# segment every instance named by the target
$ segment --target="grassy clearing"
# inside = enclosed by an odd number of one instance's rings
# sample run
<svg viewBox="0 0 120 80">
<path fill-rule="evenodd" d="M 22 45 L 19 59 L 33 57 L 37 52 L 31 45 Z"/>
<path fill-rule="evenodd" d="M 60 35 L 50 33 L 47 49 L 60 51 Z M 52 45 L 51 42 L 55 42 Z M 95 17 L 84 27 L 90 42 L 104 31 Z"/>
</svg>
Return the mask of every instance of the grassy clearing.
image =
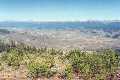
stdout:
<svg viewBox="0 0 120 80">
<path fill-rule="evenodd" d="M 120 55 L 113 50 L 109 49 L 103 50 L 102 51 L 89 53 L 90 52 L 81 51 L 77 49 L 78 50 L 71 50 L 67 52 L 65 52 L 62 50 L 51 49 L 43 48 L 39 49 L 21 44 L 16 46 L 15 46 L 8 49 L 1 53 L 0 60 L 0 70 L 4 70 L 4 66 L 12 67 L 15 70 L 19 69 L 21 65 L 24 65 L 27 70 L 27 74 L 26 77 L 35 80 L 41 78 L 45 78 L 49 79 L 49 78 L 57 76 L 60 80 L 61 79 L 73 80 L 77 78 L 79 80 L 79 79 L 88 80 L 106 80 L 109 75 L 115 75 L 116 71 L 119 67 Z M 114 80 L 114 77 L 112 77 L 113 79 Z"/>
</svg>

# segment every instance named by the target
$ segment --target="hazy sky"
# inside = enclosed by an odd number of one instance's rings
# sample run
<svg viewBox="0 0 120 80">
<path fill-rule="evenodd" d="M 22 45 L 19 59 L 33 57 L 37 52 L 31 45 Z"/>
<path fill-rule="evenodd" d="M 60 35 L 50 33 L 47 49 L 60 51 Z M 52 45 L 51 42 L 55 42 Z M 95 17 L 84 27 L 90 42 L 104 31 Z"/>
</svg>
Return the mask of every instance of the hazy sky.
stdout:
<svg viewBox="0 0 120 80">
<path fill-rule="evenodd" d="M 0 0 L 0 21 L 11 20 L 24 21 L 22 20 L 29 21 L 27 20 L 32 21 L 70 21 L 87 20 L 120 20 L 120 0 Z"/>
</svg>

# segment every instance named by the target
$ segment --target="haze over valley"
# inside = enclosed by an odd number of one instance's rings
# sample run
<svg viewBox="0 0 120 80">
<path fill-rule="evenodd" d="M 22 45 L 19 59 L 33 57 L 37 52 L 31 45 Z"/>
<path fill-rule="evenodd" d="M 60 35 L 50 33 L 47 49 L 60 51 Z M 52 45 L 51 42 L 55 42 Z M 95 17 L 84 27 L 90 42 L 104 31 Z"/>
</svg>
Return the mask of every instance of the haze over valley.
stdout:
<svg viewBox="0 0 120 80">
<path fill-rule="evenodd" d="M 0 22 L 0 34 L 1 38 L 15 41 L 20 42 L 33 46 L 41 48 L 42 47 L 55 48 L 70 49 L 74 48 L 78 48 L 82 50 L 95 50 L 107 48 L 120 49 L 120 22 L 118 21 L 84 21 L 82 22 Z"/>
</svg>

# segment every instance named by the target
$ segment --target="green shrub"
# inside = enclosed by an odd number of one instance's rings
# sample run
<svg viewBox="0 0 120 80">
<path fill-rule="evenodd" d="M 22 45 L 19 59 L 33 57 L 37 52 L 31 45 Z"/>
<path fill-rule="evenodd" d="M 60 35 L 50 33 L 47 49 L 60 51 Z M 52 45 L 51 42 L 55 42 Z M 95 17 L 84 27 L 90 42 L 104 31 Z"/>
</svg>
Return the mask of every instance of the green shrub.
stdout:
<svg viewBox="0 0 120 80">
<path fill-rule="evenodd" d="M 55 63 L 54 60 L 54 56 L 53 56 L 49 54 L 42 54 L 40 55 L 32 54 L 32 56 L 29 54 L 26 55 L 29 56 L 29 60 L 30 60 L 28 64 L 27 65 L 28 71 L 29 69 L 28 77 L 32 78 L 45 77 L 49 78 L 49 77 L 53 76 L 56 72 L 57 71 L 53 70 L 54 64 Z"/>
<path fill-rule="evenodd" d="M 79 71 L 84 72 L 85 71 L 84 68 L 86 65 L 86 60 L 87 62 L 86 58 L 87 60 L 86 54 L 82 52 L 79 50 L 72 50 L 74 51 L 70 51 L 67 57 L 69 61 L 72 65 L 73 69 L 77 69 Z"/>
<path fill-rule="evenodd" d="M 109 49 L 102 51 L 103 55 L 102 53 L 102 58 L 103 62 L 102 62 L 104 65 L 105 70 L 106 68 L 106 72 L 110 73 L 114 73 L 119 66 L 119 60 L 120 62 L 119 56 L 116 52 L 110 49 Z"/>
<path fill-rule="evenodd" d="M 60 73 L 60 77 L 63 79 L 72 80 L 73 78 L 73 70 L 71 65 L 67 65 L 69 66 L 66 66 L 65 70 Z"/>
<path fill-rule="evenodd" d="M 28 77 L 33 78 L 46 77 L 48 78 L 54 75 L 56 72 L 52 71 L 50 66 L 46 64 L 41 63 L 43 64 L 39 63 L 31 62 L 33 63 L 28 64 L 28 68 L 29 72 Z"/>
<path fill-rule="evenodd" d="M 13 67 L 18 68 L 23 60 L 23 53 L 20 52 L 16 49 L 12 49 L 10 50 L 6 53 L 2 54 L 1 60 L 2 58 L 3 62 L 4 60 L 5 62 L 8 66 L 12 66 Z"/>
<path fill-rule="evenodd" d="M 53 49 L 49 49 L 48 52 L 50 55 L 63 55 L 63 51 L 61 50 L 59 50 L 52 48 Z"/>
<path fill-rule="evenodd" d="M 68 55 L 66 57 L 71 64 L 73 68 L 73 71 L 80 73 L 84 79 L 96 78 L 96 79 L 101 78 L 99 79 L 105 78 L 105 76 L 108 76 L 106 75 L 113 73 L 113 75 L 116 70 L 117 68 L 118 70 L 119 61 L 119 57 L 115 52 L 115 51 L 108 49 L 110 50 L 106 50 L 99 52 L 101 53 L 91 53 L 83 52 L 79 50 L 74 50 L 70 51 Z M 104 77 L 103 75 L 104 74 Z"/>
</svg>

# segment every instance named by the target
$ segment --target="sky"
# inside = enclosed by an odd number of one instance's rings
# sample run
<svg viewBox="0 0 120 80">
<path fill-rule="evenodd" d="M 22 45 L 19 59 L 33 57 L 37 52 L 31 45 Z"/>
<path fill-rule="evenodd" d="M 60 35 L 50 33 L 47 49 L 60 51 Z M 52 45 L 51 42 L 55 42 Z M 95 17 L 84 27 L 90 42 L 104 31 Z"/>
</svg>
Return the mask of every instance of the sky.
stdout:
<svg viewBox="0 0 120 80">
<path fill-rule="evenodd" d="M 0 0 L 0 21 L 34 21 L 72 21 L 89 20 L 120 20 L 120 0 Z"/>
</svg>

